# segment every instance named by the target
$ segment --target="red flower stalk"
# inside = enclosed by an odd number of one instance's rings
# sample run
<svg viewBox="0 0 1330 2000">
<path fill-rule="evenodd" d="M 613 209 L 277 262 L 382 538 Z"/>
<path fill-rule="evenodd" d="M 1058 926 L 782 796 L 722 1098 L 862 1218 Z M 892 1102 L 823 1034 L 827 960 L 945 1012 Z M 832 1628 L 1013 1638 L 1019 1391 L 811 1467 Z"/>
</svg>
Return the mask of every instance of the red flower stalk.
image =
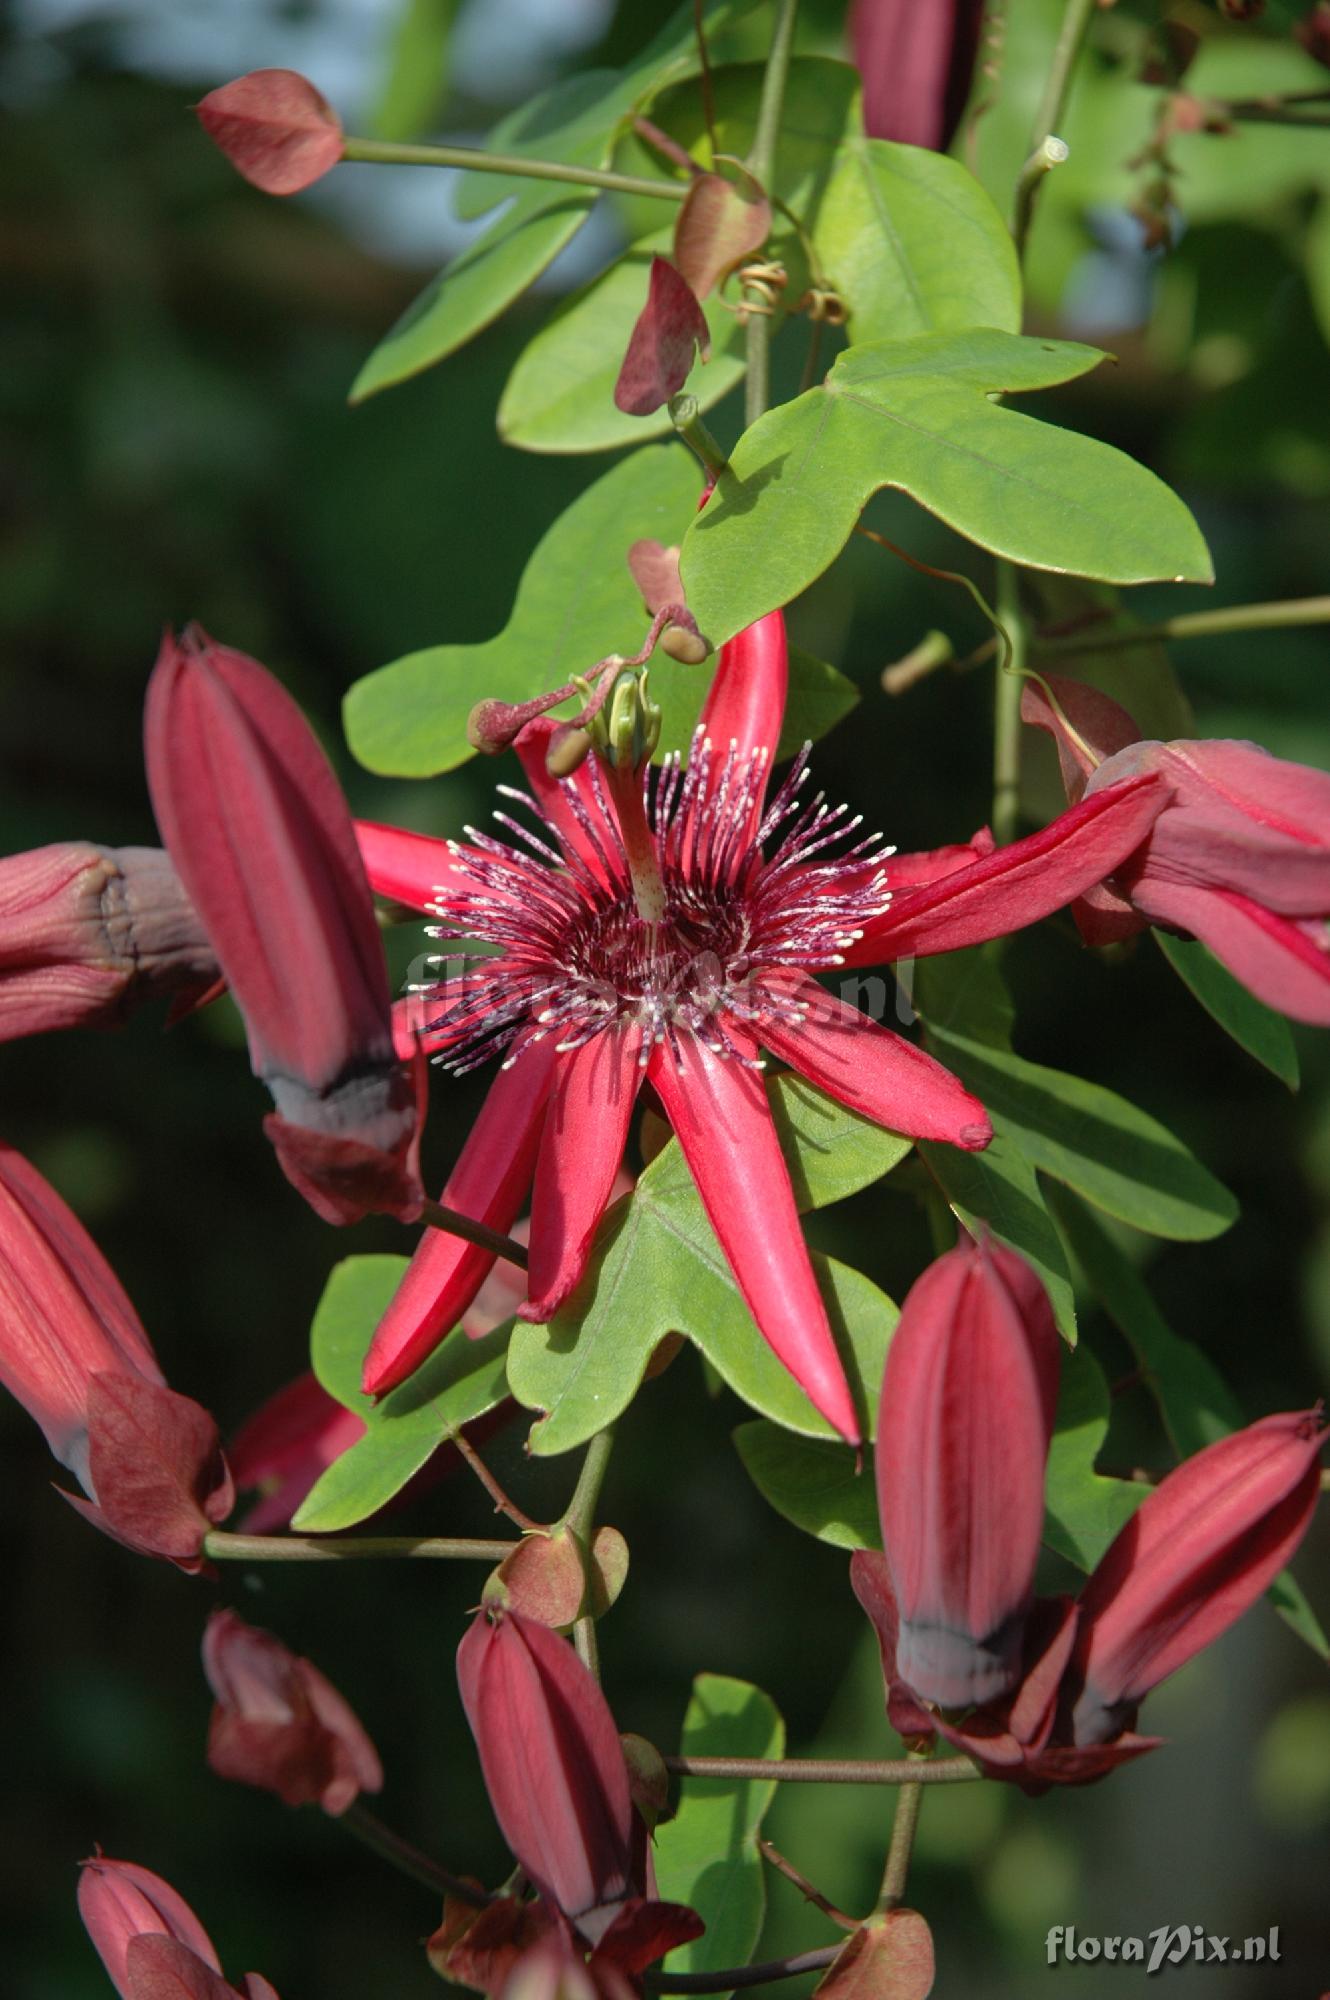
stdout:
<svg viewBox="0 0 1330 2000">
<path fill-rule="evenodd" d="M 935 149 L 946 149 L 964 110 L 978 50 L 984 14 L 983 0 L 860 0 L 853 0 L 849 20 L 852 56 L 864 82 L 863 107 L 864 128 L 868 135 Z"/>
<path fill-rule="evenodd" d="M 282 196 L 299 192 L 324 176 L 342 157 L 343 135 L 339 117 L 314 85 L 297 72 L 285 69 L 266 69 L 247 74 L 207 94 L 194 109 L 205 131 L 243 177 L 267 193 Z"/>
<path fill-rule="evenodd" d="M 876 1475 L 883 1544 L 900 1618 L 896 1666 L 917 1695 L 944 1708 L 968 1708 L 1007 1693 L 1020 1677 L 1022 1634 L 1030 1607 L 1042 1529 L 1044 1473 L 1057 1399 L 1061 1350 L 1046 1292 L 1026 1263 L 1003 1245 L 965 1241 L 932 1264 L 909 1291 L 890 1344 L 883 1381 L 876 1456 Z"/>
<path fill-rule="evenodd" d="M 212 642 L 195 626 L 178 642 L 167 635 L 149 686 L 144 727 L 148 782 L 162 835 L 245 1018 L 253 1069 L 268 1085 L 277 1108 L 264 1123 L 285 1174 L 326 1221 L 345 1224 L 378 1209 L 412 1220 L 420 1211 L 417 1103 L 410 1075 L 395 1055 L 386 968 L 365 874 L 344 798 L 311 729 L 289 694 L 257 662 Z"/>
<path fill-rule="evenodd" d="M 208 1763 L 218 1776 L 272 1791 L 289 1807 L 316 1802 L 331 1816 L 341 1815 L 363 1791 L 379 1792 L 384 1776 L 375 1747 L 347 1702 L 311 1662 L 292 1653 L 274 1635 L 250 1626 L 229 1610 L 218 1610 L 210 1616 L 203 1641 L 203 1669 L 216 1700 L 209 1728 Z"/>
<path fill-rule="evenodd" d="M 832 1425 L 855 1441 L 860 1428 L 803 1241 L 788 1175 L 758 1071 L 762 1046 L 843 1103 L 893 1130 L 977 1149 L 991 1132 L 984 1109 L 936 1060 L 819 987 L 814 972 L 967 946 L 1035 922 L 1104 876 L 1144 835 L 1164 795 L 1157 780 L 1139 777 L 1087 801 L 1038 834 L 1001 850 L 953 849 L 897 862 L 820 797 L 800 804 L 807 770 L 802 756 L 769 806 L 765 791 L 783 720 L 787 670 L 783 618 L 775 612 L 725 646 L 686 772 L 675 758 L 625 806 L 592 759 L 560 784 L 544 768 L 553 722 L 530 722 L 517 745 L 534 793 L 537 833 L 501 812 L 511 843 L 474 832 L 467 844 L 361 829 L 372 884 L 440 917 L 439 934 L 500 947 L 438 993 L 425 1045 L 458 1072 L 499 1054 L 504 1063 L 442 1200 L 501 1231 L 509 1228 L 535 1175 L 527 1317 L 545 1320 L 567 1300 L 582 1276 L 644 1077 L 669 1116 L 738 1285 L 764 1337 Z M 493 1259 L 470 1245 L 435 1234 L 424 1242 L 374 1339 L 363 1380 L 372 1395 L 400 1383 L 462 1316 Z M 664 916 L 644 918 L 633 874 L 644 864 L 657 875 Z"/>
<path fill-rule="evenodd" d="M 633 1887 L 633 1813 L 627 1768 L 613 1718 L 597 1683 L 569 1644 L 545 1626 L 518 1613 L 482 1608 L 458 1648 L 457 1669 L 463 1705 L 477 1745 L 488 1795 L 507 1844 L 539 1892 L 595 1942 Z"/>
<path fill-rule="evenodd" d="M 1032 682 L 1021 698 L 1024 718 L 1055 737 L 1069 797 L 1087 802 L 1127 777 L 1156 773 L 1168 788 L 1168 801 L 1139 847 L 1074 907 L 1077 921 L 1088 944 L 1110 943 L 1154 924 L 1172 932 L 1195 935 L 1261 1000 L 1296 1019 L 1330 1026 L 1330 774 L 1275 758 L 1255 745 L 1238 741 L 1142 741 L 1137 723 L 1117 704 L 1088 686 L 1058 678 L 1047 681 L 1057 706 Z"/>
<path fill-rule="evenodd" d="M 0 859 L 0 1041 L 67 1027 L 117 1027 L 139 1006 L 161 995 L 174 995 L 178 1009 L 203 995 L 217 981 L 218 971 L 209 942 L 167 856 L 157 848 L 110 849 L 75 840 Z"/>
<path fill-rule="evenodd" d="M 1079 1633 L 1070 1672 L 1073 1740 L 1084 1747 L 1109 1740 L 1131 1721 L 1142 1697 L 1224 1631 L 1256 1601 L 1295 1552 L 1310 1523 L 1320 1489 L 1319 1456 L 1324 1439 L 1318 1411 L 1273 1415 L 1212 1444 L 1178 1467 L 1147 1498 L 1101 1560 L 1079 1601 Z"/>
<path fill-rule="evenodd" d="M 183 1898 L 161 1878 L 143 1867 L 98 1855 L 82 1863 L 77 1900 L 84 1925 L 121 2000 L 162 2000 L 166 1994 L 186 2000 L 278 2000 L 268 1980 L 249 1973 L 238 1990 L 224 1980 L 217 1953 L 205 1929 Z"/>
</svg>

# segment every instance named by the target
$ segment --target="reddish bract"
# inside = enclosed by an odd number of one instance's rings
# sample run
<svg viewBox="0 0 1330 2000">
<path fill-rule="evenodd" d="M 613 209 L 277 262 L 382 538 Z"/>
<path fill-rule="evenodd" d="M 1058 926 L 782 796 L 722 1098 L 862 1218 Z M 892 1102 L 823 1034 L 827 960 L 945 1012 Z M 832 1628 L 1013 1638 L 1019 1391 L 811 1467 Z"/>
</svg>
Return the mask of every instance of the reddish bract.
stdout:
<svg viewBox="0 0 1330 2000">
<path fill-rule="evenodd" d="M 325 175 L 342 157 L 343 135 L 340 121 L 329 103 L 308 79 L 289 69 L 264 69 L 247 74 L 207 94 L 194 109 L 209 137 L 248 181 L 271 195 L 288 195 L 301 191 Z"/>
<path fill-rule="evenodd" d="M 692 288 L 671 262 L 657 255 L 652 258 L 647 301 L 633 329 L 614 389 L 614 405 L 626 414 L 649 415 L 682 389 L 698 351 L 704 361 L 708 358 L 710 336 L 706 320 Z"/>
</svg>

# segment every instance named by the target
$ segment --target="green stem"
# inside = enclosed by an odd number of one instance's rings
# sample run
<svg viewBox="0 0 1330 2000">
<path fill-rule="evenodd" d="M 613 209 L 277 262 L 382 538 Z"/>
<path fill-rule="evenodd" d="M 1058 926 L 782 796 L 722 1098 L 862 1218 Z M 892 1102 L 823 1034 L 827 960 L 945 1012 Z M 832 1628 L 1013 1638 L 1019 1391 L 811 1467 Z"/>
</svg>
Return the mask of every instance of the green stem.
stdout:
<svg viewBox="0 0 1330 2000">
<path fill-rule="evenodd" d="M 923 1796 L 923 1783 L 916 1781 L 904 1784 L 899 1794 L 879 1900 L 879 1910 L 885 1912 L 896 1908 L 903 1900 Z"/>
<path fill-rule="evenodd" d="M 1018 256 L 1023 256 L 1037 190 L 1046 172 L 1066 158 L 1066 147 L 1056 134 L 1064 115 L 1075 65 L 1097 5 L 1097 0 L 1068 0 L 1033 127 L 1029 155 L 1021 171 L 1016 190 L 1012 228 Z"/>
<path fill-rule="evenodd" d="M 747 171 L 765 192 L 772 179 L 793 41 L 798 0 L 775 0 L 775 17 L 752 144 L 744 164 Z M 769 303 L 758 287 L 744 287 L 743 300 L 750 309 L 746 321 L 745 427 L 749 427 L 766 411 L 769 401 L 769 358 L 770 322 Z"/>
<path fill-rule="evenodd" d="M 677 433 L 695 454 L 708 476 L 716 480 L 727 468 L 728 462 L 722 449 L 701 416 L 697 399 L 692 395 L 680 394 L 670 398 L 668 412 Z"/>
<path fill-rule="evenodd" d="M 515 1539 L 491 1540 L 412 1536 L 359 1537 L 286 1535 L 266 1536 L 211 1530 L 204 1538 L 204 1553 L 214 1561 L 333 1562 L 374 1559 L 476 1560 L 491 1563 L 500 1562 L 519 1545 Z"/>
<path fill-rule="evenodd" d="M 668 1770 L 682 1776 L 710 1778 L 772 1780 L 780 1782 L 906 1785 L 944 1784 L 977 1781 L 984 1775 L 968 1757 L 942 1759 L 922 1765 L 911 1759 L 889 1760 L 781 1759 L 666 1756 L 663 1760 Z"/>
<path fill-rule="evenodd" d="M 513 1263 L 523 1270 L 528 1268 L 529 1258 L 527 1249 L 513 1239 L 453 1209 L 428 1199 L 422 1206 L 420 1220 L 444 1233 L 454 1235 Z"/>
<path fill-rule="evenodd" d="M 486 1907 L 492 1899 L 488 1893 L 436 1863 L 388 1827 L 357 1800 L 338 1817 L 337 1823 L 400 1872 L 434 1893 L 453 1897 L 474 1907 Z"/>
<path fill-rule="evenodd" d="M 1035 637 L 1033 644 L 1038 655 L 1061 654 L 1121 650 L 1147 642 L 1235 632 L 1287 628 L 1330 623 L 1330 595 L 1229 607 L 1179 615 L 1134 630 L 1096 634 L 1093 628 L 1047 640 Z"/>
<path fill-rule="evenodd" d="M 508 176 L 565 183 L 625 194 L 682 202 L 690 184 L 634 176 L 589 167 L 488 152 L 478 148 L 382 141 L 347 136 L 341 157 L 348 162 L 421 165 L 457 168 Z"/>
<path fill-rule="evenodd" d="M 649 1994 L 700 1994 L 717 1993 L 769 1983 L 809 1972 L 822 1970 L 832 1964 L 844 1947 L 843 1942 L 781 1959 L 717 1971 L 691 1974 L 647 1974 L 643 1983 Z"/>
<path fill-rule="evenodd" d="M 1015 837 L 1019 820 L 1021 730 L 1020 709 L 1028 632 L 1020 600 L 1018 568 L 1002 560 L 997 565 L 997 612 L 1010 649 L 1010 657 L 995 668 L 993 790 L 992 829 L 998 845 L 1009 844 Z"/>
<path fill-rule="evenodd" d="M 559 1525 L 569 1530 L 586 1549 L 590 1546 L 595 1513 L 606 1474 L 614 1440 L 613 1425 L 591 1437 L 572 1498 Z M 573 1641 L 579 1657 L 590 1672 L 598 1678 L 599 1668 L 598 1646 L 594 1619 L 588 1615 L 577 1619 L 573 1628 Z"/>
</svg>

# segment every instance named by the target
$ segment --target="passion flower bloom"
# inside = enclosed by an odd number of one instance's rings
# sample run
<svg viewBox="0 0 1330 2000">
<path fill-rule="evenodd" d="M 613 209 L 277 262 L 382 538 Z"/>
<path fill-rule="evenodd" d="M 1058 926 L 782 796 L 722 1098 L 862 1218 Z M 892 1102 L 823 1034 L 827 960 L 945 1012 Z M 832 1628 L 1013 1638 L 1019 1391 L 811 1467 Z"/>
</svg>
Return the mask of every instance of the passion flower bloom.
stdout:
<svg viewBox="0 0 1330 2000">
<path fill-rule="evenodd" d="M 0 859 L 0 1041 L 70 1027 L 114 1027 L 139 1006 L 161 995 L 172 995 L 179 1009 L 202 997 L 219 979 L 211 945 L 166 853 L 152 848 L 106 848 L 87 841 L 66 841 Z"/>
<path fill-rule="evenodd" d="M 440 994 L 425 1044 L 459 1073 L 499 1056 L 501 1071 L 442 1196 L 443 1202 L 500 1231 L 510 1227 L 534 1178 L 527 1319 L 547 1320 L 579 1283 L 621 1158 L 638 1089 L 648 1081 L 672 1124 L 736 1282 L 763 1336 L 835 1429 L 857 1442 L 860 1427 L 809 1259 L 760 1072 L 763 1047 L 848 1107 L 899 1133 L 980 1149 L 992 1136 L 984 1108 L 931 1056 L 818 986 L 814 973 L 972 945 L 1036 921 L 1102 878 L 1144 836 L 1164 794 L 1158 780 L 1142 776 L 1101 792 L 1029 839 L 983 854 L 976 846 L 903 859 L 896 893 L 891 858 L 845 809 L 803 797 L 808 767 L 802 755 L 769 804 L 766 795 L 786 700 L 787 662 L 783 616 L 774 612 L 725 646 L 686 770 L 674 757 L 655 778 L 604 774 L 594 758 L 560 783 L 544 767 L 553 722 L 530 721 L 516 743 L 534 794 L 507 793 L 536 817 L 535 829 L 500 811 L 508 841 L 472 831 L 468 842 L 435 842 L 369 825 L 357 829 L 373 887 L 439 917 L 438 935 L 478 942 L 487 953 Z M 473 1245 L 434 1232 L 420 1248 L 375 1338 L 365 1366 L 365 1391 L 379 1395 L 408 1376 L 464 1313 L 493 1258 Z"/>
<path fill-rule="evenodd" d="M 947 1708 L 967 1708 L 1005 1693 L 1020 1679 L 1022 1640 L 1042 1537 L 1044 1473 L 1055 1414 L 1061 1349 L 1046 1291 L 1024 1260 L 1001 1245 L 967 1239 L 930 1265 L 908 1293 L 890 1344 L 883 1380 L 875 1462 L 883 1545 L 900 1614 L 897 1661 L 901 1674 L 921 1697 Z"/>
<path fill-rule="evenodd" d="M 150 682 L 145 711 L 145 756 L 149 788 L 162 837 L 245 1019 L 253 1070 L 267 1084 L 277 1109 L 264 1122 L 284 1172 L 325 1221 L 343 1224 L 379 1209 L 413 1221 L 424 1199 L 418 1176 L 419 1108 L 411 1074 L 395 1054 L 386 966 L 371 899 L 346 802 L 311 728 L 293 699 L 261 665 L 191 627 L 178 640 L 167 634 Z"/>
<path fill-rule="evenodd" d="M 1052 699 L 1031 681 L 1022 694 L 1022 716 L 1055 737 L 1069 798 L 1087 801 L 1131 775 L 1156 773 L 1168 787 L 1168 801 L 1137 850 L 1074 907 L 1078 925 L 1089 944 L 1111 943 L 1153 925 L 1199 938 L 1262 1002 L 1299 1020 L 1330 1027 L 1330 774 L 1274 757 L 1251 742 L 1217 740 L 1142 741 L 1139 727 L 1125 710 L 1093 688 L 1062 678 L 1047 680 Z"/>
<path fill-rule="evenodd" d="M 278 2000 L 274 1988 L 258 1974 L 248 1974 L 238 1990 L 224 1980 L 215 1947 L 190 1905 L 165 1881 L 146 1868 L 99 1854 L 82 1863 L 77 1900 L 82 1921 L 121 2000 L 159 2000 L 167 1993 L 191 2000 Z"/>
</svg>

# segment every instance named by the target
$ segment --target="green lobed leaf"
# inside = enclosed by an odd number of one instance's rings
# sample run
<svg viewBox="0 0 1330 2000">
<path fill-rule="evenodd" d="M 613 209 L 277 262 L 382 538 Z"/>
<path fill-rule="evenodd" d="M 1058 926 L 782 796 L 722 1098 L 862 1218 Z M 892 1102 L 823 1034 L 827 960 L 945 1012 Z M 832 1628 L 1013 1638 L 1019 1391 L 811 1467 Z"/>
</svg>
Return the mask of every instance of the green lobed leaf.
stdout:
<svg viewBox="0 0 1330 2000">
<path fill-rule="evenodd" d="M 742 1400 L 783 1427 L 818 1438 L 836 1435 L 761 1338 L 736 1288 L 677 1145 L 671 1140 L 601 1224 L 588 1273 L 572 1302 L 547 1325 L 515 1327 L 507 1365 L 511 1391 L 523 1405 L 543 1413 L 531 1431 L 531 1449 L 539 1455 L 555 1455 L 583 1443 L 628 1407 L 657 1345 L 671 1332 L 684 1333 Z M 821 1206 L 866 1186 L 905 1156 L 910 1143 L 841 1108 L 800 1079 L 780 1075 L 768 1085 L 772 1108 L 800 1207 Z M 814 1265 L 865 1435 L 871 1435 L 887 1338 L 896 1316 L 893 1304 L 865 1276 L 838 1263 L 815 1256 Z"/>
<path fill-rule="evenodd" d="M 1144 1484 L 1104 1476 L 1094 1469 L 1109 1423 L 1109 1390 L 1101 1367 L 1083 1344 L 1068 1354 L 1064 1351 L 1055 1429 L 1049 1455 L 1046 1483 L 1045 1543 L 1085 1572 L 1092 1570 L 1149 1492 Z"/>
<path fill-rule="evenodd" d="M 960 162 L 942 153 L 854 134 L 840 146 L 815 229 L 816 247 L 830 283 L 848 308 L 848 338 L 857 343 L 957 331 L 984 325 L 1018 334 L 1021 323 L 1021 276 L 1011 236 L 988 193 Z"/>
<path fill-rule="evenodd" d="M 562 684 L 612 651 L 636 652 L 649 622 L 625 561 L 628 546 L 641 537 L 676 543 L 696 505 L 700 484 L 696 465 L 683 445 L 644 447 L 593 483 L 549 529 L 527 563 L 507 626 L 497 637 L 477 645 L 443 645 L 416 651 L 358 681 L 344 703 L 345 732 L 352 752 L 367 768 L 387 776 L 426 777 L 454 768 L 475 754 L 465 736 L 466 717 L 481 696 L 517 702 Z M 656 698 L 670 702 L 668 661 L 652 680 Z"/>
<path fill-rule="evenodd" d="M 481 215 L 501 201 L 509 204 L 426 288 L 367 358 L 350 391 L 353 403 L 407 379 L 446 357 L 487 326 L 537 279 L 586 220 L 599 195 L 596 189 L 475 172 L 467 176 L 455 206 L 463 218 Z M 609 167 L 621 130 L 653 92 L 696 70 L 698 60 L 693 6 L 686 0 L 642 53 L 622 71 L 587 72 L 564 80 L 504 118 L 489 137 L 489 150 L 599 169 Z M 756 0 L 714 0 L 705 17 L 713 29 L 747 11 Z"/>
<path fill-rule="evenodd" d="M 831 1546 L 850 1550 L 881 1547 L 871 1452 L 795 1435 L 764 1419 L 740 1425 L 732 1435 L 744 1468 L 764 1498 L 788 1522 Z"/>
<path fill-rule="evenodd" d="M 1185 940 L 1156 929 L 1152 933 L 1162 954 L 1210 1016 L 1240 1046 L 1292 1090 L 1298 1089 L 1300 1078 L 1298 1053 L 1289 1021 L 1256 999 L 1199 940 Z"/>
<path fill-rule="evenodd" d="M 1180 1459 L 1187 1457 L 1243 1425 L 1244 1416 L 1232 1392 L 1202 1350 L 1176 1334 L 1161 1313 L 1138 1270 L 1093 1215 L 1073 1196 L 1055 1187 L 1049 1190 L 1050 1206 L 1089 1289 L 1125 1337 L 1141 1370 L 1143 1383 L 1158 1408 L 1169 1440 Z M 1286 1570 L 1274 1581 L 1267 1594 L 1289 1626 L 1322 1658 L 1330 1658 L 1330 1641 L 1296 1580 Z"/>
<path fill-rule="evenodd" d="M 796 596 L 829 566 L 851 535 L 863 505 L 882 487 L 899 488 L 976 544 L 1024 565 L 1120 582 L 1211 580 L 1210 560 L 1196 523 L 1180 499 L 1153 474 L 1112 447 L 1000 406 L 993 396 L 1055 386 L 1085 373 L 1105 357 L 1094 348 L 985 329 L 858 345 L 839 356 L 824 384 L 762 416 L 741 438 L 707 505 L 689 528 L 681 558 L 689 603 L 703 628 L 719 641 Z"/>
<path fill-rule="evenodd" d="M 292 1526 L 304 1532 L 331 1533 L 365 1520 L 399 1492 L 454 1430 L 496 1406 L 506 1395 L 505 1356 L 509 1331 L 506 1326 L 474 1342 L 455 1328 L 411 1379 L 375 1404 L 360 1392 L 361 1368 L 371 1337 L 406 1269 L 408 1259 L 390 1254 L 349 1257 L 333 1268 L 315 1314 L 311 1335 L 312 1362 L 318 1379 L 331 1396 L 364 1419 L 367 1434 L 328 1467 L 295 1515 Z"/>
<path fill-rule="evenodd" d="M 496 638 L 473 645 L 443 645 L 416 651 L 360 679 L 344 698 L 344 724 L 349 747 L 362 765 L 384 775 L 420 778 L 452 769 L 476 755 L 466 736 L 466 718 L 482 695 L 517 703 L 560 685 L 612 651 L 635 652 L 650 623 L 625 559 L 630 543 L 642 537 L 675 544 L 695 507 L 700 484 L 695 463 L 682 446 L 647 446 L 616 465 L 585 491 L 547 531 L 526 566 L 508 623 Z M 854 684 L 830 665 L 791 648 L 789 692 L 778 757 L 827 732 L 859 699 Z M 687 748 L 716 668 L 714 659 L 689 667 L 657 654 L 650 689 L 663 710 L 659 755 Z M 580 705 L 575 697 L 561 711 L 571 715 Z"/>
<path fill-rule="evenodd" d="M 777 1792 L 774 1780 L 682 1779 L 677 1813 L 657 1829 L 653 1855 L 660 1898 L 693 1906 L 707 1925 L 703 1936 L 672 1951 L 664 1961 L 665 1975 L 712 1971 L 749 1962 L 760 1936 L 766 1905 L 763 1865 L 757 1845 L 761 1823 Z M 769 1697 L 750 1683 L 706 1672 L 696 1676 L 679 1746 L 683 1755 L 780 1758 L 785 1752 L 783 1719 Z"/>
<path fill-rule="evenodd" d="M 1002 1136 L 1016 1146 L 1030 1166 L 1068 1184 L 1105 1211 L 1152 1234 L 1190 1241 L 1211 1239 L 1229 1227 L 1239 1214 L 1236 1200 L 1173 1134 L 1144 1112 L 1100 1085 L 1029 1061 L 1005 1050 L 930 1028 L 930 1048 L 981 1099 Z"/>
</svg>

